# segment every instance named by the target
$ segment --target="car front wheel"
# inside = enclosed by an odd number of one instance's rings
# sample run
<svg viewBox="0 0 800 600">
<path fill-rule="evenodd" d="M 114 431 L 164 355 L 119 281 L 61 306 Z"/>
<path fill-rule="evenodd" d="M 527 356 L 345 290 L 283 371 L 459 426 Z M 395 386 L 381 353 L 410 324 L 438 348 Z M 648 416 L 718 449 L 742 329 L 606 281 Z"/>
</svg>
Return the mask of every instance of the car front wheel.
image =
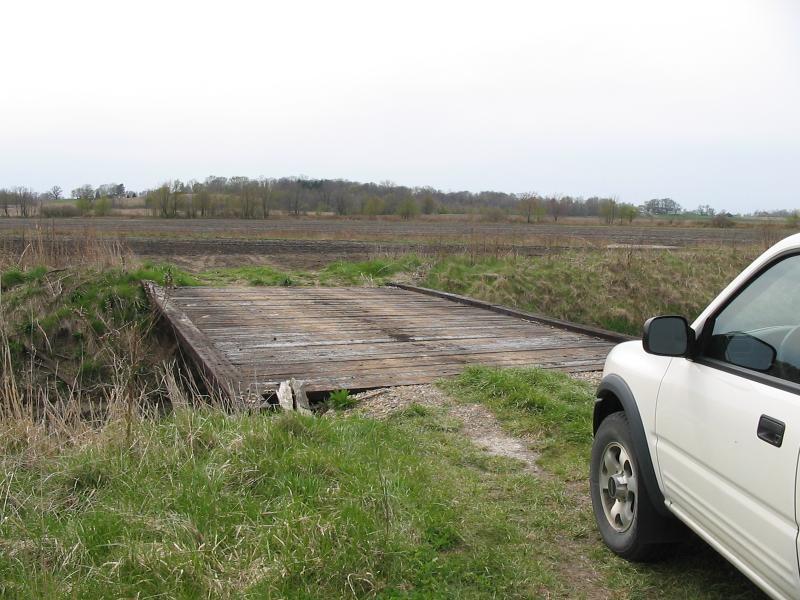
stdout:
<svg viewBox="0 0 800 600">
<path fill-rule="evenodd" d="M 608 547 L 621 557 L 634 561 L 645 561 L 654 559 L 663 547 L 664 532 L 674 521 L 660 515 L 654 507 L 645 487 L 632 441 L 628 421 L 624 412 L 616 412 L 606 418 L 597 429 L 592 449 L 590 473 L 590 488 L 594 514 L 601 536 Z"/>
</svg>

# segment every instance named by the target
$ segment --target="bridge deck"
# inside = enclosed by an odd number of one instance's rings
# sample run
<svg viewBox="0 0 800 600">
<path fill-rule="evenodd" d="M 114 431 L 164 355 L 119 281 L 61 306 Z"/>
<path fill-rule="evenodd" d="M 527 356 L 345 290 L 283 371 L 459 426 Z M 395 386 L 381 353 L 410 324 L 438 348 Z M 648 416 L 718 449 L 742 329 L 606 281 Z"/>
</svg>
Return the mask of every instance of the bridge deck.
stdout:
<svg viewBox="0 0 800 600">
<path fill-rule="evenodd" d="M 467 303 L 393 287 L 324 288 L 316 287 L 189 287 L 166 290 L 147 283 L 148 296 L 172 326 L 182 346 L 212 382 L 236 393 L 256 392 L 262 394 L 276 389 L 280 382 L 292 378 L 306 381 L 308 391 L 350 390 L 426 383 L 461 372 L 467 365 L 534 366 L 573 372 L 600 369 L 613 341 L 531 320 L 516 314 L 502 314 L 494 307 L 474 301 Z"/>
</svg>

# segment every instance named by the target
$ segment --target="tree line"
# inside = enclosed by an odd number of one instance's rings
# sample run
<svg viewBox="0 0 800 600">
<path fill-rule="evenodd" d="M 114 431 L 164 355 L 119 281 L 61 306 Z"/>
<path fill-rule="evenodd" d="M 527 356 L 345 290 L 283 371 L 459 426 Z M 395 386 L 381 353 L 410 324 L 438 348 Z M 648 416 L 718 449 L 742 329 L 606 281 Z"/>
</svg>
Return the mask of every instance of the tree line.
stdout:
<svg viewBox="0 0 800 600">
<path fill-rule="evenodd" d="M 357 215 L 372 216 L 395 215 L 408 220 L 422 214 L 481 214 L 488 220 L 500 220 L 511 214 L 521 214 L 529 223 L 571 216 L 597 216 L 609 222 L 624 220 L 631 221 L 641 213 L 640 208 L 611 198 L 592 197 L 588 198 L 554 195 L 544 196 L 534 192 L 518 194 L 491 191 L 475 192 L 464 191 L 446 192 L 430 187 L 406 187 L 387 182 L 377 183 L 362 183 L 339 179 L 313 179 L 301 177 L 252 179 L 245 177 L 220 177 L 212 176 L 203 181 L 172 181 L 144 193 L 145 203 L 153 216 L 168 218 L 230 217 L 248 219 L 269 218 L 274 211 L 292 215 L 332 213 L 340 216 Z"/>
<path fill-rule="evenodd" d="M 74 203 L 74 208 L 70 206 L 59 207 L 73 210 L 53 210 L 52 204 L 64 198 L 64 190 L 59 186 L 54 186 L 44 192 L 39 193 L 28 187 L 20 186 L 8 188 L 0 188 L 0 215 L 6 217 L 59 216 L 98 215 L 109 214 L 112 208 L 117 208 L 119 198 L 136 197 L 136 193 L 126 191 L 124 184 L 110 183 L 101 185 L 96 188 L 87 184 L 72 190 L 70 196 Z"/>
<path fill-rule="evenodd" d="M 89 184 L 77 187 L 70 192 L 71 204 L 54 206 L 53 202 L 64 198 L 64 191 L 57 185 L 40 194 L 23 187 L 0 189 L 0 213 L 4 216 L 41 216 L 106 215 L 119 205 L 122 198 L 140 197 L 152 216 L 164 218 L 204 218 L 217 217 L 251 219 L 267 219 L 276 212 L 297 216 L 307 214 L 363 215 L 370 217 L 393 214 L 405 219 L 434 214 L 478 214 L 487 220 L 502 220 L 513 214 L 519 215 L 529 223 L 551 220 L 556 222 L 565 217 L 596 217 L 605 223 L 631 222 L 641 215 L 678 215 L 684 209 L 671 198 L 655 198 L 638 205 L 620 202 L 616 198 L 593 196 L 588 198 L 565 195 L 541 195 L 535 192 L 522 193 L 451 191 L 447 192 L 430 187 L 408 187 L 389 182 L 363 183 L 339 179 L 314 179 L 306 177 L 262 178 L 209 176 L 205 180 L 171 181 L 137 194 L 120 183 L 109 183 L 94 187 Z M 706 209 L 713 215 L 711 207 L 700 207 L 696 213 Z"/>
</svg>

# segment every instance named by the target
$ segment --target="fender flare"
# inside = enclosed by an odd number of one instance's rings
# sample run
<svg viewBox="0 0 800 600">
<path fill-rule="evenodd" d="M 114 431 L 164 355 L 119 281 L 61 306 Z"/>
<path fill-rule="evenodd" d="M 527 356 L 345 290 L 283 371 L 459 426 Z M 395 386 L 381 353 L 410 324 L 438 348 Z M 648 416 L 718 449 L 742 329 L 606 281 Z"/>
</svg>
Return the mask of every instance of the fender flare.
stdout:
<svg viewBox="0 0 800 600">
<path fill-rule="evenodd" d="M 621 408 L 626 414 L 629 423 L 631 435 L 642 478 L 648 493 L 656 510 L 665 517 L 672 514 L 666 506 L 664 497 L 656 477 L 642 420 L 634 396 L 626 382 L 617 374 L 608 374 L 601 382 L 598 388 L 593 414 L 593 433 L 595 433 L 605 417 Z M 614 400 L 618 400 L 619 408 Z"/>
</svg>

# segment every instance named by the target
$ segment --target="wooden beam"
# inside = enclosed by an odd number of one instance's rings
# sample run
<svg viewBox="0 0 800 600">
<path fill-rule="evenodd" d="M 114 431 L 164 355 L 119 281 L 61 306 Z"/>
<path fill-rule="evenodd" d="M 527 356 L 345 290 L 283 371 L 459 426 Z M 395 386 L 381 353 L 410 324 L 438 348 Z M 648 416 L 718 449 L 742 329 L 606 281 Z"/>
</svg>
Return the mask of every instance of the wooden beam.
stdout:
<svg viewBox="0 0 800 600">
<path fill-rule="evenodd" d="M 187 316 L 171 302 L 168 291 L 151 281 L 143 281 L 142 285 L 153 309 L 169 323 L 181 347 L 192 359 L 206 380 L 206 384 L 220 392 L 229 399 L 236 397 L 240 383 L 237 371 L 226 357 L 218 351 L 205 334 L 199 330 Z"/>
</svg>

